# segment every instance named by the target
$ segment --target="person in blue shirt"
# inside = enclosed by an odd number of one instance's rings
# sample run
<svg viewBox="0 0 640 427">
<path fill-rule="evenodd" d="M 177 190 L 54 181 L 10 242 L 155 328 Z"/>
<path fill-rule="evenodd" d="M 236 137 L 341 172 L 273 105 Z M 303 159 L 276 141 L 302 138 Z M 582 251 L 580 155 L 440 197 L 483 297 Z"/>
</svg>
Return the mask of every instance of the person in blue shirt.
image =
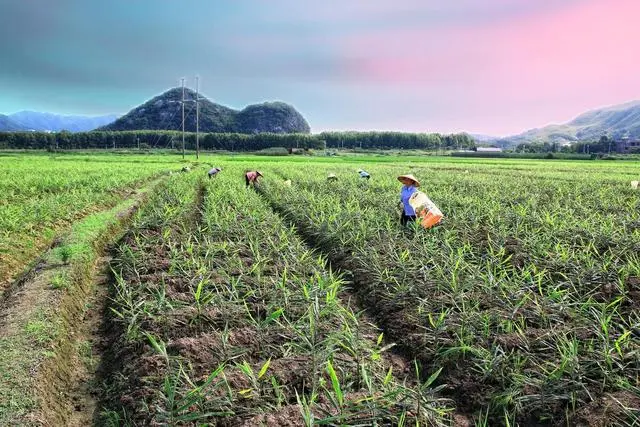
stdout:
<svg viewBox="0 0 640 427">
<path fill-rule="evenodd" d="M 400 199 L 403 209 L 401 217 L 401 225 L 405 227 L 408 223 L 416 220 L 416 214 L 414 209 L 409 203 L 410 197 L 417 191 L 417 188 L 421 185 L 415 176 L 408 174 L 410 175 L 402 175 L 398 177 L 398 180 L 404 184 L 401 190 Z"/>
</svg>

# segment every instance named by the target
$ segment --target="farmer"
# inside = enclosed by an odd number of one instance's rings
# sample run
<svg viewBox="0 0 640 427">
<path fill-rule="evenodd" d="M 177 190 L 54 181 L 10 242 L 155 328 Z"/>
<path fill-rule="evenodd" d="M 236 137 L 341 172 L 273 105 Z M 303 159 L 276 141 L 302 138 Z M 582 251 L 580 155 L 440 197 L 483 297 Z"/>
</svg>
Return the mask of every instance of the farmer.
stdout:
<svg viewBox="0 0 640 427">
<path fill-rule="evenodd" d="M 406 226 L 408 223 L 416 220 L 416 213 L 413 207 L 409 204 L 409 200 L 411 197 L 417 190 L 420 185 L 419 182 L 412 174 L 398 176 L 398 180 L 403 183 L 400 196 L 400 201 L 402 205 L 401 225 Z"/>
<path fill-rule="evenodd" d="M 365 171 L 361 169 L 359 169 L 358 172 L 361 178 L 363 178 L 369 180 L 370 178 L 370 174 Z"/>
<path fill-rule="evenodd" d="M 327 177 L 327 181 L 336 181 L 338 180 L 337 176 L 333 173 L 329 173 Z"/>
<path fill-rule="evenodd" d="M 251 184 L 255 184 L 258 180 L 258 178 L 263 176 L 261 172 L 259 171 L 250 171 L 245 174 L 246 187 L 249 188 Z"/>
<path fill-rule="evenodd" d="M 222 169 L 217 167 L 215 167 L 208 171 L 208 177 L 210 178 L 215 177 L 218 173 L 222 171 Z"/>
</svg>

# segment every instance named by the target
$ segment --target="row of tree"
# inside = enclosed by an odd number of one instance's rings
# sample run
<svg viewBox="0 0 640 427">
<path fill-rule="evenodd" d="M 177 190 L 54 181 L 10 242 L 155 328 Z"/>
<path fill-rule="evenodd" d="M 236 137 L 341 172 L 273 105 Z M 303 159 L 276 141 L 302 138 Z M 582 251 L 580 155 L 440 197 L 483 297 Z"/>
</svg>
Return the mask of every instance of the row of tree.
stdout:
<svg viewBox="0 0 640 427">
<path fill-rule="evenodd" d="M 541 142 L 527 143 L 523 143 L 516 146 L 515 151 L 519 153 L 559 153 L 592 154 L 617 154 L 617 144 L 615 140 L 607 136 L 603 136 L 597 141 L 587 141 L 577 142 L 567 145 L 561 145 L 557 143 Z M 628 153 L 640 154 L 640 150 L 632 150 Z"/>
<path fill-rule="evenodd" d="M 324 132 L 318 135 L 321 139 L 325 141 L 328 148 L 352 148 L 375 149 L 421 149 L 425 150 L 448 149 L 471 149 L 475 147 L 475 141 L 470 135 L 462 133 L 458 134 L 443 135 L 436 133 L 413 133 L 391 132 Z"/>
<path fill-rule="evenodd" d="M 0 133 L 0 148 L 19 149 L 111 149 L 134 148 L 167 148 L 182 149 L 182 132 L 170 131 L 146 131 L 99 131 L 72 133 L 68 132 L 49 133 L 37 132 L 20 132 Z M 307 134 L 273 134 L 269 133 L 253 134 L 227 133 L 200 133 L 198 142 L 201 150 L 251 151 L 274 147 L 297 148 L 312 148 L 319 149 L 324 148 L 324 142 L 318 138 Z M 192 150 L 196 148 L 196 133 L 185 133 L 184 143 L 185 149 Z"/>
<path fill-rule="evenodd" d="M 229 133 L 201 133 L 199 137 L 200 150 L 254 151 L 274 147 L 314 149 L 332 148 L 395 149 L 469 149 L 475 146 L 473 138 L 466 134 L 454 134 L 450 135 L 389 132 L 325 132 L 317 135 L 303 134 L 283 134 L 267 133 L 251 134 Z M 133 148 L 182 148 L 182 133 L 174 131 L 97 131 L 72 133 L 63 131 L 55 133 L 33 132 L 14 132 L 0 133 L 0 148 L 17 149 L 110 149 Z M 196 133 L 185 133 L 185 149 L 192 150 L 196 148 Z"/>
</svg>

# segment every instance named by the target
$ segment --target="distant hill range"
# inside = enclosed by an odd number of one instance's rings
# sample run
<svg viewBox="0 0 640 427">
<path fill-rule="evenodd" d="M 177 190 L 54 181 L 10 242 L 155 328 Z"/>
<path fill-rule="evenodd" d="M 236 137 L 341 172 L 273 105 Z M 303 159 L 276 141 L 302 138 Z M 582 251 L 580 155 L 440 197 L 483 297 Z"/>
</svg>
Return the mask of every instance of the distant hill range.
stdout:
<svg viewBox="0 0 640 427">
<path fill-rule="evenodd" d="M 627 103 L 594 110 L 584 113 L 567 123 L 556 125 L 551 125 L 527 131 L 521 134 L 482 142 L 508 147 L 524 143 L 544 142 L 564 144 L 582 141 L 597 141 L 604 135 L 616 139 L 627 137 L 631 139 L 640 139 L 640 100 Z"/>
<path fill-rule="evenodd" d="M 234 132 L 251 134 L 264 132 L 279 133 L 310 133 L 310 126 L 305 119 L 294 107 L 282 102 L 267 102 L 262 104 L 250 105 L 239 111 L 214 103 L 200 95 L 199 108 L 199 131 L 204 132 Z M 103 127 L 99 130 L 182 130 L 182 112 L 181 108 L 182 94 L 182 88 L 173 88 L 135 108 L 114 122 Z M 187 89 L 185 93 L 185 130 L 192 132 L 196 131 L 195 92 Z"/>
<path fill-rule="evenodd" d="M 119 117 L 116 115 L 110 115 L 91 117 L 93 116 L 66 115 L 29 111 L 23 111 L 5 116 L 0 116 L 0 131 L 45 131 L 56 132 L 64 130 L 72 132 L 79 132 L 92 130 L 112 122 Z"/>
<path fill-rule="evenodd" d="M 14 121 L 8 116 L 0 114 L 0 131 L 10 132 L 23 130 L 19 124 Z"/>
</svg>

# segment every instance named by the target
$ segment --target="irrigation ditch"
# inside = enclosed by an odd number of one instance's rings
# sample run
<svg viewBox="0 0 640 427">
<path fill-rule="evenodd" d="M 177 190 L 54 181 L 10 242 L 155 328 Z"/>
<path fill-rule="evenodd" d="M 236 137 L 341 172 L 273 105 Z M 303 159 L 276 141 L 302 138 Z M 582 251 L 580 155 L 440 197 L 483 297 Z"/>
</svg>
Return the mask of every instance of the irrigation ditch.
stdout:
<svg viewBox="0 0 640 427">
<path fill-rule="evenodd" d="M 103 302 L 105 279 L 109 258 L 104 256 L 108 251 L 109 246 L 121 236 L 135 213 L 164 177 L 160 177 L 143 183 L 118 204 L 108 209 L 91 214 L 76 222 L 68 233 L 60 235 L 29 271 L 16 281 L 3 295 L 0 305 L 0 371 L 3 380 L 0 384 L 0 425 L 63 425 L 78 426 L 90 424 L 96 405 L 92 390 L 93 370 L 98 355 L 91 346 L 96 325 L 93 310 Z"/>
</svg>

